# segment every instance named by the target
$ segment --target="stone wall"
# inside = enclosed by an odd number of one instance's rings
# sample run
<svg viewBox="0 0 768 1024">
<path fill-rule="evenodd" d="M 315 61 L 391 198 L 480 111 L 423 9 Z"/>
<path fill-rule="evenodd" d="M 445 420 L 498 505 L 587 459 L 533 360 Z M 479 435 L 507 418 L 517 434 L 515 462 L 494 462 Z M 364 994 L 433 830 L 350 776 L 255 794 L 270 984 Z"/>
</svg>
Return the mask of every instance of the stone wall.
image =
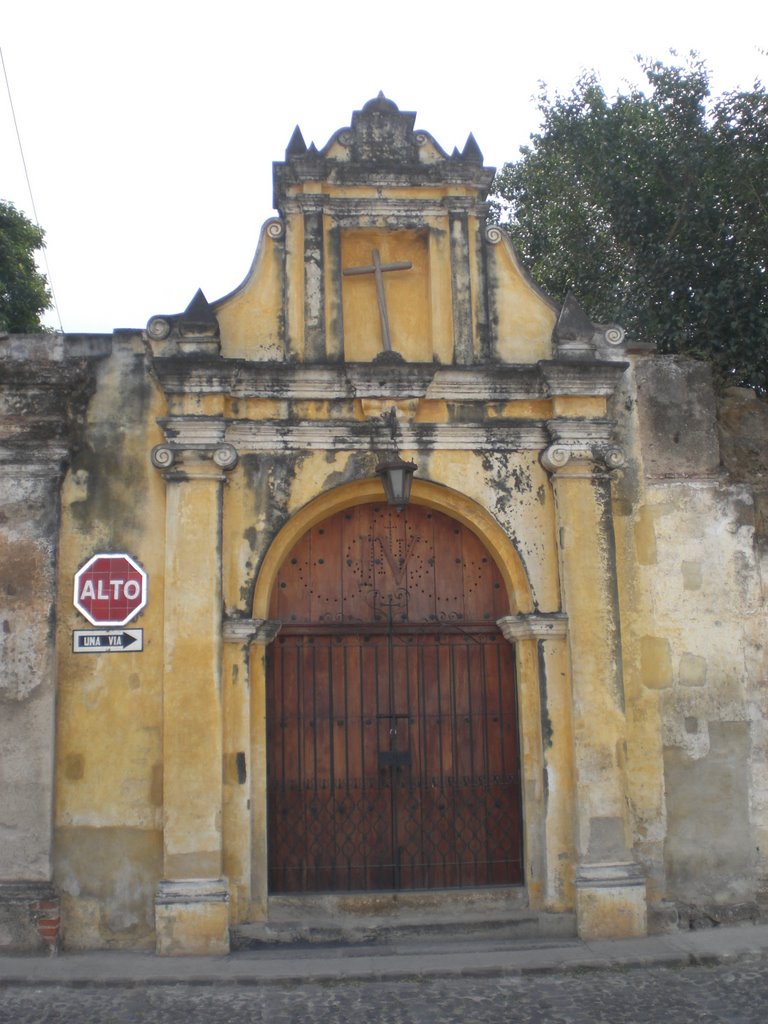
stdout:
<svg viewBox="0 0 768 1024">
<path fill-rule="evenodd" d="M 648 872 L 650 901 L 658 913 L 657 924 L 701 922 L 756 916 L 765 873 L 768 779 L 766 772 L 766 609 L 764 585 L 764 483 L 768 406 L 751 392 L 728 391 L 717 404 L 707 366 L 684 358 L 639 355 L 616 407 L 633 456 L 618 490 L 618 534 L 624 558 L 622 586 L 625 674 L 631 730 L 629 763 L 637 848 Z"/>
<path fill-rule="evenodd" d="M 58 937 L 58 901 L 51 887 L 56 686 L 56 612 L 61 478 L 79 438 L 85 408 L 94 385 L 93 362 L 107 351 L 98 339 L 71 338 L 67 346 L 60 335 L 5 336 L 0 339 L 0 752 L 0 948 L 39 949 L 57 945 Z"/>
</svg>

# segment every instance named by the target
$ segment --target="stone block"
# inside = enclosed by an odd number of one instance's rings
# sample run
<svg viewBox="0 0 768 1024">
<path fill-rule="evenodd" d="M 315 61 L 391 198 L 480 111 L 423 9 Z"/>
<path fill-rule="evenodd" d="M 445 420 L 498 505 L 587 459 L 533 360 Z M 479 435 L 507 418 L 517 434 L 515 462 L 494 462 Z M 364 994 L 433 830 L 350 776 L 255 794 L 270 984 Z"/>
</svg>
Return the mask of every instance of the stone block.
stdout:
<svg viewBox="0 0 768 1024">
<path fill-rule="evenodd" d="M 702 567 L 700 562 L 683 561 L 681 565 L 681 569 L 683 577 L 683 585 L 685 590 L 697 590 L 701 588 L 703 579 Z"/>
<path fill-rule="evenodd" d="M 614 939 L 646 936 L 648 930 L 646 885 L 636 864 L 608 864 L 583 865 L 579 868 L 576 883 L 577 930 L 579 937 L 585 940 Z"/>
<path fill-rule="evenodd" d="M 673 681 L 672 666 L 669 641 L 664 638 L 649 636 L 643 636 L 640 641 L 641 669 L 641 679 L 644 686 L 654 689 L 660 689 L 670 687 Z"/>
<path fill-rule="evenodd" d="M 158 955 L 173 956 L 195 955 L 202 956 L 219 956 L 228 954 L 230 950 L 229 929 L 229 894 L 224 880 L 190 879 L 182 881 L 164 881 L 160 883 L 155 902 L 156 949 Z"/>
<path fill-rule="evenodd" d="M 638 412 L 643 462 L 648 476 L 684 476 L 713 474 L 719 466 L 720 456 L 715 419 L 716 409 L 709 364 L 682 357 L 663 356 L 639 359 L 636 368 Z"/>
<path fill-rule="evenodd" d="M 754 892 L 756 864 L 749 814 L 749 788 L 748 773 L 750 742 L 749 722 L 709 722 L 709 752 L 705 757 L 691 758 L 679 747 L 665 748 L 664 756 L 667 826 L 664 855 L 669 898 L 695 905 L 719 905 L 742 901 Z"/>
<path fill-rule="evenodd" d="M 688 653 L 684 653 L 680 659 L 679 678 L 680 684 L 684 686 L 701 686 L 706 683 L 707 671 L 707 661 L 704 657 Z"/>
</svg>

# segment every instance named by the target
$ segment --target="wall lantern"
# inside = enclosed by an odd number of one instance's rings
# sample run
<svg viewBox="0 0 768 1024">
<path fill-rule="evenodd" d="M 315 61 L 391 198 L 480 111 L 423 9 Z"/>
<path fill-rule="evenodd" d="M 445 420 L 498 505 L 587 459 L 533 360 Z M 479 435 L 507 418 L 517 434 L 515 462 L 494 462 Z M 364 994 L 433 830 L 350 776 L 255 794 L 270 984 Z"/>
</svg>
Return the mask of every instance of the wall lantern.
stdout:
<svg viewBox="0 0 768 1024">
<path fill-rule="evenodd" d="M 382 480 L 388 504 L 397 507 L 399 511 L 409 502 L 411 491 L 413 476 L 417 467 L 414 462 L 406 462 L 397 453 L 381 461 L 378 466 L 376 471 Z"/>
<path fill-rule="evenodd" d="M 413 461 L 406 461 L 401 458 L 397 449 L 396 438 L 398 427 L 395 408 L 393 406 L 383 417 L 389 426 L 394 449 L 393 453 L 381 456 L 376 471 L 382 480 L 388 504 L 401 510 L 408 504 L 410 497 L 413 477 L 417 467 Z"/>
</svg>

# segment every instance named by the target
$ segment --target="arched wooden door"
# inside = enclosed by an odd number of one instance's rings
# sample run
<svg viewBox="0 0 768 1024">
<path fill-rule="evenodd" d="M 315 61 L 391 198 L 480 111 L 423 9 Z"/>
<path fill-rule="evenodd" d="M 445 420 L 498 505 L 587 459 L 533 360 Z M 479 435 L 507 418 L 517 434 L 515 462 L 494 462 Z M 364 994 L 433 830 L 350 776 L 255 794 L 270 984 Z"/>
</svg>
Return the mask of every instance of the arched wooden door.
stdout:
<svg viewBox="0 0 768 1024">
<path fill-rule="evenodd" d="M 294 548 L 279 571 L 270 613 L 284 624 L 270 650 L 267 696 L 269 879 L 271 892 L 335 892 L 484 886 L 522 883 L 518 732 L 512 650 L 494 623 L 509 610 L 498 566 L 472 532 L 444 514 L 414 504 L 399 512 L 382 503 L 352 507 L 313 527 Z"/>
</svg>

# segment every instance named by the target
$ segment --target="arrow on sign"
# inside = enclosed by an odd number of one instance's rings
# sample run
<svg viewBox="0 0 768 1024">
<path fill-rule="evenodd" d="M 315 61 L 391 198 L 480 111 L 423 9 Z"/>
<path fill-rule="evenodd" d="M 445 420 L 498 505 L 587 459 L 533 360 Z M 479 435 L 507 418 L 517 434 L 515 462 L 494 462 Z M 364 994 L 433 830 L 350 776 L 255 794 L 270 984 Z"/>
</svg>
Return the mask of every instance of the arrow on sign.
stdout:
<svg viewBox="0 0 768 1024">
<path fill-rule="evenodd" d="M 128 651 L 133 652 L 143 651 L 143 629 L 127 629 L 125 630 L 77 630 L 73 632 L 73 653 L 120 652 Z"/>
</svg>

